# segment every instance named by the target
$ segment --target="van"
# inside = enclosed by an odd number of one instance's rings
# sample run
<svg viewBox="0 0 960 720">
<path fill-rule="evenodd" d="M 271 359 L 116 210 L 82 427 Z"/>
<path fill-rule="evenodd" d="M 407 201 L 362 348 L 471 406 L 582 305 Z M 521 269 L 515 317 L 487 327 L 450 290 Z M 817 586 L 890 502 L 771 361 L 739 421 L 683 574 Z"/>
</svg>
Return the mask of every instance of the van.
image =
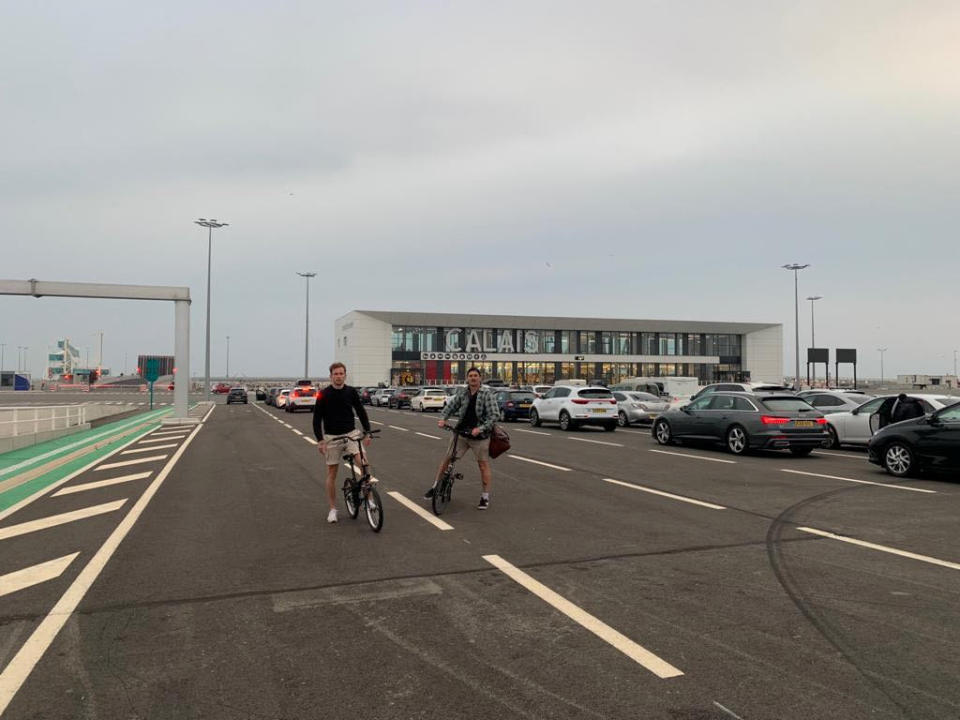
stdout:
<svg viewBox="0 0 960 720">
<path fill-rule="evenodd" d="M 659 398 L 663 393 L 663 386 L 651 378 L 644 378 L 636 377 L 624 379 L 620 382 L 613 385 L 610 389 L 613 391 L 635 391 L 649 393 Z"/>
<path fill-rule="evenodd" d="M 646 392 L 665 399 L 674 404 L 682 402 L 686 403 L 692 395 L 696 393 L 700 387 L 698 378 L 683 376 L 663 376 L 661 377 L 641 377 L 627 378 L 613 386 L 610 390 L 623 391 L 635 391 Z"/>
</svg>

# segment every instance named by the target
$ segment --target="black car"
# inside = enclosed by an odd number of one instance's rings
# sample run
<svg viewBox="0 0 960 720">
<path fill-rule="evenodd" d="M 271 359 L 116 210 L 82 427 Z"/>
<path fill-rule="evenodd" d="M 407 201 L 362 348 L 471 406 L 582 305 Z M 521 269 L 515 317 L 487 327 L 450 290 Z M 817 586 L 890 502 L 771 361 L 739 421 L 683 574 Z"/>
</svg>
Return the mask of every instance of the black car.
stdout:
<svg viewBox="0 0 960 720">
<path fill-rule="evenodd" d="M 246 389 L 242 387 L 235 387 L 230 389 L 227 395 L 226 403 L 229 404 L 236 402 L 248 403 L 248 397 Z"/>
<path fill-rule="evenodd" d="M 825 417 L 801 398 L 785 394 L 759 394 L 740 392 L 714 392 L 698 398 L 682 408 L 669 410 L 661 414 L 653 424 L 652 433 L 658 444 L 667 445 L 679 439 L 699 440 L 723 443 L 732 454 L 741 455 L 753 449 L 789 449 L 792 454 L 802 456 L 823 445 L 828 439 Z"/>
<path fill-rule="evenodd" d="M 262 387 L 258 386 L 256 389 L 255 394 L 256 400 L 263 401 L 266 399 L 266 389 Z"/>
<path fill-rule="evenodd" d="M 264 402 L 269 405 L 274 405 L 276 396 L 279 392 L 281 388 L 273 387 L 268 390 L 265 397 Z"/>
<path fill-rule="evenodd" d="M 536 396 L 532 391 L 514 390 L 502 390 L 496 393 L 496 399 L 500 408 L 501 418 L 505 421 L 515 421 L 518 419 L 529 419 L 530 409 Z"/>
<path fill-rule="evenodd" d="M 363 387 L 360 392 L 361 404 L 371 405 L 371 398 L 378 388 L 376 387 Z"/>
<path fill-rule="evenodd" d="M 919 417 L 885 426 L 872 436 L 868 444 L 868 458 L 870 462 L 881 466 L 889 473 L 897 477 L 908 477 L 925 470 L 959 472 L 960 468 L 960 402 Z"/>
<path fill-rule="evenodd" d="M 389 408 L 395 408 L 400 409 L 404 407 L 410 407 L 411 392 L 412 393 L 420 388 L 398 388 L 388 399 L 387 404 Z"/>
</svg>

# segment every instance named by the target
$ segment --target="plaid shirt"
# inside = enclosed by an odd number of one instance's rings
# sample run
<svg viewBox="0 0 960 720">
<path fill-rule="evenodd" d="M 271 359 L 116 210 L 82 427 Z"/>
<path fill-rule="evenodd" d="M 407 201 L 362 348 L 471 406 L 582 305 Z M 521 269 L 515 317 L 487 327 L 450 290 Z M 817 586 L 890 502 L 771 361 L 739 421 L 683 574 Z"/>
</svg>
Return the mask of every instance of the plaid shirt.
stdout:
<svg viewBox="0 0 960 720">
<path fill-rule="evenodd" d="M 476 411 L 478 422 L 478 428 L 484 433 L 490 433 L 495 422 L 500 420 L 500 409 L 494 393 L 489 389 L 482 387 L 478 391 L 476 406 Z M 456 416 L 457 424 L 461 423 L 469 402 L 469 388 L 465 387 L 459 390 L 442 412 L 442 417 L 445 421 L 452 416 Z"/>
</svg>

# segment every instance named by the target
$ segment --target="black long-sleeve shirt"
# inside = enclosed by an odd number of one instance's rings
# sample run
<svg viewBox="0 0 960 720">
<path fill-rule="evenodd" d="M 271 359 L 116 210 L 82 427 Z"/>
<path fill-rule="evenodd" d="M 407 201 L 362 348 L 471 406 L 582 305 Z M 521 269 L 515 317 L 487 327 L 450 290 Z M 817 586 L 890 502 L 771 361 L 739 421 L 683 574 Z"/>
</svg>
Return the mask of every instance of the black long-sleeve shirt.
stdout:
<svg viewBox="0 0 960 720">
<path fill-rule="evenodd" d="M 369 419 L 361 402 L 359 393 L 354 387 L 346 385 L 339 390 L 331 385 L 318 392 L 313 414 L 313 428 L 315 436 L 318 441 L 323 440 L 324 432 L 328 435 L 342 435 L 355 430 L 354 411 L 359 419 L 364 430 L 369 432 L 370 428 Z"/>
</svg>

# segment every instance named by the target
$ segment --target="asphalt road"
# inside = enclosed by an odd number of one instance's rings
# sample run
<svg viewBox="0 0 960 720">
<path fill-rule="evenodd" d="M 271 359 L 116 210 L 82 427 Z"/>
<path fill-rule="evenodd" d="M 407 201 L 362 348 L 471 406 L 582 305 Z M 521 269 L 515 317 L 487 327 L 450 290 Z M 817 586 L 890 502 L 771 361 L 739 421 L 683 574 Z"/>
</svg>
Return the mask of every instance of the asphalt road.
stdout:
<svg viewBox="0 0 960 720">
<path fill-rule="evenodd" d="M 200 429 L 190 434 L 163 429 L 100 464 L 148 458 L 136 465 L 87 471 L 0 521 L 0 575 L 79 553 L 57 577 L 0 597 L 0 701 L 17 672 L 25 678 L 2 718 L 662 718 L 666 720 L 960 718 L 960 487 L 944 478 L 894 482 L 856 451 L 818 452 L 806 459 L 772 451 L 736 459 L 712 447 L 659 447 L 642 429 L 572 432 L 510 424 L 514 450 L 495 461 L 491 508 L 478 512 L 479 473 L 468 455 L 442 531 L 387 493 L 398 493 L 419 507 L 445 445 L 433 415 L 370 409 L 382 433 L 370 450 L 385 509 L 384 530 L 374 535 L 361 518 L 328 524 L 310 414 L 291 415 L 254 403 L 217 407 Z M 24 523 L 85 508 L 100 508 L 97 515 L 28 533 Z M 56 497 L 53 492 L 131 474 L 144 476 Z M 108 558 L 103 548 L 126 526 L 130 530 Z M 127 515 L 150 498 L 141 515 Z"/>
</svg>

